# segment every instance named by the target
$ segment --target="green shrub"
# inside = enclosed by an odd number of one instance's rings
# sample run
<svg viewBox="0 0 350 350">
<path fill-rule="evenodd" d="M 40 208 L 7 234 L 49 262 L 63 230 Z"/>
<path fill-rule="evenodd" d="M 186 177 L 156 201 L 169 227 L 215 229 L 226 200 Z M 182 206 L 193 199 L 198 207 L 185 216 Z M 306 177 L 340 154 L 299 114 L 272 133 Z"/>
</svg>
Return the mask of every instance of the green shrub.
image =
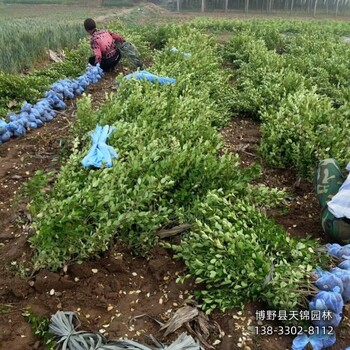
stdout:
<svg viewBox="0 0 350 350">
<path fill-rule="evenodd" d="M 156 53 L 151 71 L 159 75 L 176 78 L 176 84 L 163 86 L 145 81 L 128 80 L 118 77 L 118 92 L 110 95 L 105 103 L 89 119 L 88 114 L 92 112 L 89 100 L 85 98 L 78 105 L 76 133 L 81 137 L 83 149 L 75 148 L 70 158 L 62 168 L 50 192 L 33 199 L 29 209 L 32 215 L 35 234 L 30 240 L 36 252 L 34 262 L 34 268 L 48 267 L 57 270 L 65 264 L 95 256 L 106 250 L 114 240 L 123 240 L 138 254 L 147 254 L 149 248 L 158 243 L 157 230 L 168 224 L 192 223 L 191 232 L 183 235 L 181 245 L 166 245 L 176 251 L 176 257 L 183 259 L 191 274 L 197 278 L 197 283 L 206 284 L 199 293 L 203 307 L 208 313 L 217 308 L 224 310 L 251 300 L 264 300 L 275 309 L 294 309 L 303 299 L 303 294 L 295 285 L 307 289 L 310 284 L 308 277 L 310 266 L 324 265 L 327 261 L 322 261 L 317 242 L 290 239 L 283 229 L 263 215 L 264 209 L 280 204 L 285 196 L 283 192 L 251 184 L 260 173 L 259 167 L 241 168 L 237 155 L 225 154 L 218 156 L 224 144 L 216 128 L 227 121 L 232 100 L 228 73 L 220 68 L 222 63 L 213 39 L 185 25 L 173 33 L 163 51 Z M 86 169 L 80 163 L 90 145 L 84 132 L 95 127 L 95 123 L 113 125 L 116 129 L 108 141 L 120 155 L 111 168 Z M 187 57 L 169 50 L 173 46 L 192 55 Z M 273 267 L 276 272 L 271 281 L 266 279 Z"/>
<path fill-rule="evenodd" d="M 328 147 L 319 137 L 318 131 L 321 126 L 329 125 L 330 117 L 334 112 L 329 98 L 322 98 L 314 92 L 306 90 L 301 90 L 293 94 L 288 95 L 280 104 L 278 108 L 272 108 L 263 113 L 261 117 L 263 121 L 262 130 L 262 139 L 260 149 L 264 158 L 272 165 L 286 168 L 295 167 L 300 174 L 308 178 L 312 177 L 315 165 L 319 155 L 317 150 Z"/>
<path fill-rule="evenodd" d="M 261 121 L 263 133 L 260 151 L 265 160 L 271 165 L 287 168 L 295 168 L 300 175 L 311 178 L 315 163 L 325 157 L 335 157 L 343 166 L 349 154 L 343 130 L 348 126 L 346 107 L 349 102 L 349 68 L 346 63 L 350 58 L 350 46 L 339 41 L 339 34 L 349 29 L 347 23 L 335 28 L 329 25 L 309 24 L 295 22 L 283 21 L 253 21 L 233 26 L 233 32 L 239 25 L 242 30 L 234 35 L 223 51 L 223 58 L 233 63 L 234 85 L 232 104 L 232 110 L 234 114 L 248 115 Z"/>
<path fill-rule="evenodd" d="M 205 289 L 198 292 L 205 308 L 209 312 L 216 308 L 223 310 L 245 304 L 250 301 L 263 300 L 272 308 L 278 310 L 296 310 L 304 301 L 303 293 L 295 287 L 303 281 L 302 287 L 307 288 L 309 282 L 305 281 L 305 276 L 309 274 L 317 260 L 321 263 L 321 253 L 317 253 L 314 249 L 314 242 L 305 240 L 301 241 L 287 237 L 283 229 L 270 220 L 243 197 L 238 197 L 234 195 L 225 196 L 221 191 L 210 191 L 206 197 L 195 203 L 193 213 L 196 219 L 192 232 L 186 234 L 180 245 L 170 245 L 176 253 L 176 257 L 184 260 L 191 276 L 195 276 L 197 284 L 205 282 Z M 272 279 L 273 283 L 264 281 L 272 269 L 276 270 Z"/>
<path fill-rule="evenodd" d="M 11 74 L 0 71 L 0 115 L 6 116 L 7 112 L 11 110 L 16 111 L 20 110 L 23 102 L 27 101 L 31 103 L 36 103 L 39 99 L 44 97 L 44 93 L 56 80 L 64 78 L 76 78 L 78 75 L 83 73 L 86 66 L 86 60 L 88 56 L 89 47 L 87 41 L 82 41 L 77 49 L 70 51 L 67 55 L 63 63 L 55 63 L 48 69 L 35 71 L 27 75 Z"/>
</svg>

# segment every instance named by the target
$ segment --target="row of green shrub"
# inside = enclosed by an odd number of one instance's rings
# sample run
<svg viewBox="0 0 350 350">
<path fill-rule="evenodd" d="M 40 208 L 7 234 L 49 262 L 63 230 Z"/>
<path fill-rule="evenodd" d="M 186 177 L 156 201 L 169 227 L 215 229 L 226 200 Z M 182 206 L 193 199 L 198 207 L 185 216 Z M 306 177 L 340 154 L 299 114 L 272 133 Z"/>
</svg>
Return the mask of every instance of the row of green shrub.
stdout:
<svg viewBox="0 0 350 350">
<path fill-rule="evenodd" d="M 19 111 L 24 101 L 27 101 L 31 103 L 36 103 L 39 99 L 44 97 L 44 92 L 48 90 L 49 86 L 59 79 L 66 78 L 75 78 L 83 72 L 85 68 L 90 49 L 87 41 L 83 40 L 77 48 L 68 52 L 63 63 L 55 63 L 48 68 L 36 71 L 26 75 L 7 73 L 0 71 L 0 117 L 5 118 L 8 112 L 13 111 Z"/>
<path fill-rule="evenodd" d="M 13 111 L 17 112 L 24 101 L 34 103 L 38 101 L 53 82 L 59 79 L 66 78 L 74 78 L 79 75 L 84 71 L 89 53 L 89 46 L 87 40 L 81 40 L 85 34 L 82 25 L 75 22 L 56 21 L 41 19 L 16 19 L 10 22 L 4 20 L 0 21 L 1 26 L 0 35 L 0 47 L 4 48 L 0 54 L 0 118 L 5 118 L 8 112 Z M 63 63 L 53 63 L 50 67 L 40 68 L 40 59 L 47 56 L 46 50 L 50 48 L 54 50 L 66 48 L 66 56 Z M 39 69 L 28 74 L 21 74 L 17 72 L 25 67 L 31 68 L 36 61 Z"/>
<path fill-rule="evenodd" d="M 45 175 L 40 190 L 36 186 L 34 198 L 29 207 L 32 215 L 35 234 L 30 240 L 36 252 L 34 265 L 36 269 L 44 267 L 59 269 L 65 264 L 97 256 L 117 240 L 125 241 L 136 253 L 144 254 L 159 241 L 156 233 L 161 227 L 186 223 L 192 223 L 191 232 L 182 235 L 181 245 L 165 245 L 176 252 L 176 257 L 183 259 L 191 275 L 196 277 L 197 283 L 206 283 L 199 295 L 207 312 L 217 308 L 224 310 L 252 300 L 264 300 L 275 309 L 293 310 L 303 299 L 303 293 L 295 287 L 308 288 L 309 284 L 307 277 L 312 268 L 321 263 L 321 256 L 315 241 L 291 239 L 284 230 L 266 217 L 261 210 L 281 203 L 285 194 L 263 186 L 254 186 L 250 182 L 261 174 L 258 167 L 242 169 L 237 156 L 230 154 L 219 155 L 224 143 L 217 128 L 227 123 L 233 101 L 227 72 L 223 71 L 214 40 L 187 26 L 166 26 L 163 30 L 165 41 L 163 50 L 153 53 L 154 59 L 151 71 L 157 75 L 177 78 L 176 85 L 160 86 L 144 81 L 118 79 L 118 90 L 98 110 L 94 110 L 89 97 L 79 100 L 77 119 L 74 129 L 76 137 L 74 152 L 62 168 L 49 193 L 45 192 Z M 80 163 L 89 147 L 87 131 L 95 128 L 96 124 L 115 126 L 116 130 L 108 142 L 119 154 L 112 167 L 98 170 L 84 169 Z M 169 51 L 173 46 L 193 56 L 189 57 Z M 270 272 L 273 278 L 270 282 L 266 277 Z"/>
<path fill-rule="evenodd" d="M 273 166 L 296 169 L 300 175 L 311 178 L 315 164 L 322 159 L 330 157 L 336 158 L 341 165 L 345 166 L 350 158 L 350 150 L 346 135 L 349 126 L 348 109 L 350 98 L 350 68 L 347 64 L 350 58 L 350 46 L 342 40 L 341 36 L 350 31 L 349 24 L 335 24 L 331 28 L 328 23 L 293 22 L 293 27 L 289 21 L 253 21 L 231 25 L 234 35 L 223 51 L 224 58 L 232 64 L 235 90 L 234 94 L 235 102 L 232 110 L 234 114 L 248 115 L 261 121 L 262 125 L 262 138 L 260 150 L 264 159 Z M 208 21 L 208 28 L 217 24 L 220 29 L 220 22 Z M 205 28 L 205 22 L 199 22 L 199 28 Z"/>
</svg>

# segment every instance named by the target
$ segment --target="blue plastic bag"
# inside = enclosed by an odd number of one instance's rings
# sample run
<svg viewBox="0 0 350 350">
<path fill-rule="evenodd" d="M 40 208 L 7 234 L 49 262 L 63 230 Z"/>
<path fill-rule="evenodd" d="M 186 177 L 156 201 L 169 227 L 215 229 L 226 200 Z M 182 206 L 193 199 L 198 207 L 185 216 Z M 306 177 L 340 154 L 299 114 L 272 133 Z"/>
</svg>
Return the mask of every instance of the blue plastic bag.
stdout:
<svg viewBox="0 0 350 350">
<path fill-rule="evenodd" d="M 328 253 L 333 256 L 336 256 L 337 258 L 338 253 L 342 246 L 336 243 L 332 244 L 326 244 L 327 250 L 328 248 Z"/>
<path fill-rule="evenodd" d="M 349 244 L 344 246 L 340 249 L 338 254 L 339 254 L 341 258 L 348 259 L 350 259 L 350 246 Z"/>
<path fill-rule="evenodd" d="M 310 343 L 312 346 L 313 350 L 321 350 L 325 348 L 329 347 L 335 344 L 336 340 L 336 336 L 334 332 L 334 334 L 328 334 L 328 332 L 323 332 L 325 333 L 318 334 L 315 332 L 316 334 L 309 336 L 304 333 L 300 335 L 297 336 L 293 341 L 292 346 L 292 350 L 304 350 L 306 346 Z"/>
<path fill-rule="evenodd" d="M 12 134 L 10 131 L 7 131 L 0 136 L 0 141 L 3 143 L 7 141 L 11 138 Z"/>
<path fill-rule="evenodd" d="M 350 300 L 350 270 L 345 270 L 337 267 L 331 269 L 330 272 L 335 275 L 342 280 L 343 285 L 344 289 L 342 293 L 342 295 L 344 302 L 346 302 Z"/>
<path fill-rule="evenodd" d="M 343 293 L 344 289 L 342 280 L 334 274 L 333 274 L 329 272 L 324 272 L 319 279 L 315 282 L 314 283 L 317 288 L 323 291 L 333 291 L 334 287 L 339 287 L 340 291 L 340 293 Z"/>
<path fill-rule="evenodd" d="M 350 259 L 350 244 L 343 246 L 340 245 L 336 243 L 334 244 L 327 244 L 326 246 L 328 249 L 328 253 L 338 258 Z"/>
<path fill-rule="evenodd" d="M 350 260 L 345 260 L 339 264 L 338 263 L 338 267 L 345 270 L 349 270 L 350 272 Z"/>
<path fill-rule="evenodd" d="M 336 314 L 341 314 L 343 310 L 344 304 L 344 302 L 341 294 L 339 288 L 335 287 L 334 290 L 336 291 L 322 291 L 316 294 L 313 298 L 309 305 L 310 306 L 310 310 L 328 310 Z"/>
<path fill-rule="evenodd" d="M 160 77 L 149 72 L 144 70 L 137 72 L 126 75 L 124 78 L 129 80 L 130 79 L 134 78 L 138 80 L 147 80 L 153 82 L 157 82 L 161 85 L 171 84 L 176 82 L 176 79 L 172 78 L 164 77 Z"/>
<path fill-rule="evenodd" d="M 108 167 L 112 167 L 112 158 L 118 158 L 118 155 L 112 147 L 107 145 L 106 142 L 107 139 L 115 129 L 114 127 L 110 127 L 107 125 L 102 127 L 102 126 L 97 125 L 93 133 L 89 133 L 92 139 L 92 146 L 86 156 L 82 161 L 82 165 L 85 167 L 93 167 L 100 168 L 103 166 Z"/>
<path fill-rule="evenodd" d="M 7 124 L 5 121 L 1 120 L 0 121 L 0 135 L 4 134 L 7 130 L 6 126 Z"/>
<path fill-rule="evenodd" d="M 335 313 L 328 310 L 327 312 L 326 310 L 321 312 L 321 316 L 319 319 L 315 319 L 310 322 L 315 326 L 322 328 L 323 327 L 331 327 L 335 328 L 335 327 L 339 326 L 340 323 L 342 319 L 342 314 Z"/>
<path fill-rule="evenodd" d="M 22 112 L 28 112 L 29 114 L 31 107 L 32 109 L 32 105 L 30 103 L 26 102 L 24 102 L 21 109 Z"/>
</svg>

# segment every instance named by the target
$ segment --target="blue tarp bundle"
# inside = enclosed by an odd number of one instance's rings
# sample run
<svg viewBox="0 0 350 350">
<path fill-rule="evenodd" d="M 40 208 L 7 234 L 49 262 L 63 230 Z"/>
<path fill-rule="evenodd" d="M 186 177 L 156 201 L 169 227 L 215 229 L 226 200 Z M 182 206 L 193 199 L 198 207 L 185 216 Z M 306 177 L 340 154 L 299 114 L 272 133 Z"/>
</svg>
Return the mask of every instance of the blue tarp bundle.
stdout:
<svg viewBox="0 0 350 350">
<path fill-rule="evenodd" d="M 147 80 L 154 83 L 156 82 L 162 85 L 172 84 L 176 82 L 176 79 L 167 77 L 160 77 L 149 72 L 144 70 L 141 71 L 129 74 L 124 77 L 126 79 L 130 79 L 134 78 L 138 80 Z"/>
<path fill-rule="evenodd" d="M 86 156 L 82 161 L 82 165 L 85 167 L 93 167 L 97 168 L 106 167 L 112 167 L 112 158 L 118 158 L 118 155 L 113 148 L 113 147 L 106 144 L 107 139 L 115 129 L 115 128 L 107 125 L 102 127 L 102 126 L 97 125 L 93 133 L 89 133 L 92 139 L 92 146 Z"/>
<path fill-rule="evenodd" d="M 0 120 L 0 144 L 5 142 L 14 136 L 22 136 L 26 133 L 27 129 L 35 129 L 43 126 L 45 122 L 51 121 L 56 115 L 56 110 L 62 110 L 66 108 L 66 104 L 64 103 L 64 99 L 72 99 L 74 96 L 79 95 L 86 89 L 89 84 L 96 83 L 101 79 L 103 72 L 99 66 L 96 67 L 89 65 L 84 74 L 73 80 L 67 79 L 63 79 L 58 81 L 51 86 L 50 90 L 45 93 L 45 98 L 39 101 L 34 105 L 27 102 L 24 103 L 19 114 L 10 113 L 8 116 L 8 122 Z"/>
</svg>

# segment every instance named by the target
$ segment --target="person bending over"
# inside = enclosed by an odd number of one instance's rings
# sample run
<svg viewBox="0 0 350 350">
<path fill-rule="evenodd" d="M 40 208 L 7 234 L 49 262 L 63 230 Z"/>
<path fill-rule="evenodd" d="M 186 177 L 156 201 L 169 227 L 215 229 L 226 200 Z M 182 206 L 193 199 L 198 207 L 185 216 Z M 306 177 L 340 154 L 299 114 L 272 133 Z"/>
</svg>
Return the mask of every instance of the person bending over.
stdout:
<svg viewBox="0 0 350 350">
<path fill-rule="evenodd" d="M 117 47 L 117 42 L 121 44 L 125 42 L 125 39 L 121 36 L 117 34 L 110 31 L 104 30 L 100 30 L 96 29 L 96 24 L 94 20 L 89 18 L 84 21 L 84 25 L 85 29 L 91 36 L 90 43 L 95 56 L 89 57 L 89 62 L 91 65 L 95 65 L 99 63 L 101 68 L 105 71 L 112 71 L 119 61 L 121 57 L 120 51 Z"/>
</svg>

